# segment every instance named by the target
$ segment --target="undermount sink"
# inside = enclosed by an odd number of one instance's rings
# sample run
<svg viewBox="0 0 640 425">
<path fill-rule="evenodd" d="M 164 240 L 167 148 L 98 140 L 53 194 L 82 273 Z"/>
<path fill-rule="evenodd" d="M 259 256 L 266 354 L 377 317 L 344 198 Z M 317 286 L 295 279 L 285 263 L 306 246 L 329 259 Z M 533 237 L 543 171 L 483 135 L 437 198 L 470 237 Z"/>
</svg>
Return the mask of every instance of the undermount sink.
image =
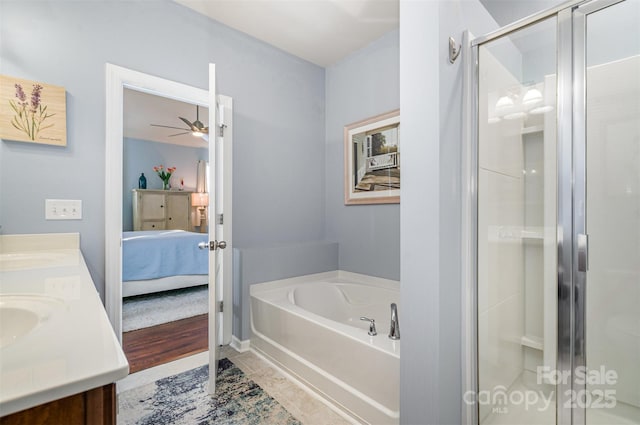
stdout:
<svg viewBox="0 0 640 425">
<path fill-rule="evenodd" d="M 4 271 L 19 270 L 31 268 L 38 268 L 62 265 L 69 265 L 77 261 L 77 257 L 66 252 L 52 252 L 46 251 L 40 252 L 37 251 L 33 252 L 21 252 L 0 254 L 0 270 Z"/>
<path fill-rule="evenodd" d="M 54 310 L 61 307 L 62 303 L 57 298 L 39 295 L 19 294 L 11 295 L 0 295 L 0 348 L 3 348 L 16 342 L 32 332 L 49 319 Z"/>
</svg>

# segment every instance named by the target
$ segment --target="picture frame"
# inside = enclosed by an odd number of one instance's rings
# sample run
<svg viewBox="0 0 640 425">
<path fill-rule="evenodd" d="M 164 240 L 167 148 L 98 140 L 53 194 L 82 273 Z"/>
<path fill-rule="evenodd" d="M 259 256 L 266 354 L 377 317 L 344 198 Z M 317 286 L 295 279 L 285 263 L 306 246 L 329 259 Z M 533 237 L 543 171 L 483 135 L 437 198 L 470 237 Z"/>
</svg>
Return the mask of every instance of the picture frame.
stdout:
<svg viewBox="0 0 640 425">
<path fill-rule="evenodd" d="M 381 204 L 391 204 L 400 202 L 400 109 L 391 111 L 344 126 L 344 205 Z"/>
<path fill-rule="evenodd" d="M 66 92 L 64 87 L 4 75 L 0 75 L 0 138 L 5 140 L 62 146 L 67 146 L 66 123 Z"/>
</svg>

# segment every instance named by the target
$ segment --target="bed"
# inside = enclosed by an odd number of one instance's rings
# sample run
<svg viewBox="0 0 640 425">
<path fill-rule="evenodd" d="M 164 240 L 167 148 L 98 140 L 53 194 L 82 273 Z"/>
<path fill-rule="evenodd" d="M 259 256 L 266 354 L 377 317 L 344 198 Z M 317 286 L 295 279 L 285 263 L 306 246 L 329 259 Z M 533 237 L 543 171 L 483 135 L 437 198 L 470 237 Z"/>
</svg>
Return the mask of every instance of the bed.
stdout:
<svg viewBox="0 0 640 425">
<path fill-rule="evenodd" d="M 157 292 L 208 284 L 208 251 L 197 248 L 199 243 L 208 241 L 208 234 L 190 232 L 182 230 L 160 230 L 158 231 L 140 231 L 122 232 L 122 278 L 123 284 L 122 291 L 123 297 L 127 297 Z"/>
</svg>

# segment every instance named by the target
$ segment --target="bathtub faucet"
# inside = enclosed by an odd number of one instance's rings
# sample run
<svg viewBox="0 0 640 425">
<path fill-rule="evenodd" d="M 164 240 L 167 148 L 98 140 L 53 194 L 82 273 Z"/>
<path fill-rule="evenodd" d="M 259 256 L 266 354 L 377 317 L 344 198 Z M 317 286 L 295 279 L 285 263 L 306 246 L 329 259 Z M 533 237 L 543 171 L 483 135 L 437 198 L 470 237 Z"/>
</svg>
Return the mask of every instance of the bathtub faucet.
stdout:
<svg viewBox="0 0 640 425">
<path fill-rule="evenodd" d="M 370 319 L 366 317 L 360 317 L 360 320 L 367 321 L 369 321 L 369 328 L 368 335 L 372 336 L 376 336 L 377 334 L 376 328 L 375 325 L 375 319 Z"/>
<path fill-rule="evenodd" d="M 399 320 L 398 319 L 397 306 L 395 303 L 391 303 L 391 313 L 390 332 L 388 337 L 393 340 L 400 340 Z"/>
</svg>

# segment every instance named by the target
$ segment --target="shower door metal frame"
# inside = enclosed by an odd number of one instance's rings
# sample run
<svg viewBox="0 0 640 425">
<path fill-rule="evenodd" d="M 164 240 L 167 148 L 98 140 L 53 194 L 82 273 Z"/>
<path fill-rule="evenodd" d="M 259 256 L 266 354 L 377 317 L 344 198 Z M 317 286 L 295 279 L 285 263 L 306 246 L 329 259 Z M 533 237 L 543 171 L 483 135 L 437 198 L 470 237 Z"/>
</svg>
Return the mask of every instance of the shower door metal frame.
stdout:
<svg viewBox="0 0 640 425">
<path fill-rule="evenodd" d="M 573 219 L 573 261 L 574 319 L 572 356 L 573 362 L 572 371 L 579 367 L 586 367 L 586 325 L 586 293 L 588 262 L 588 242 L 586 247 L 578 247 L 581 236 L 586 243 L 588 234 L 587 223 L 587 136 L 586 132 L 587 104 L 586 76 L 587 66 L 587 18 L 589 14 L 593 13 L 627 0 L 592 0 L 576 6 L 571 12 L 572 24 L 573 95 L 572 102 L 573 119 L 572 123 L 573 131 Z M 589 405 L 579 405 L 572 409 L 572 424 L 586 424 L 586 410 Z M 586 382 L 574 383 L 572 396 L 579 402 L 587 392 Z M 583 268 L 580 266 L 581 260 L 580 255 L 585 255 Z M 579 252 L 582 248 L 587 252 Z"/>
<path fill-rule="evenodd" d="M 469 313 L 474 319 L 465 321 L 464 355 L 469 369 L 463 383 L 463 390 L 478 393 L 478 323 L 477 318 L 478 282 L 478 165 L 479 131 L 478 127 L 479 99 L 479 47 L 483 44 L 533 25 L 553 16 L 557 17 L 557 225 L 557 371 L 569 375 L 568 381 L 559 381 L 556 386 L 556 420 L 559 425 L 569 424 L 584 425 L 586 420 L 586 407 L 571 406 L 586 390 L 586 384 L 576 382 L 575 368 L 586 365 L 586 343 L 585 304 L 586 270 L 579 270 L 577 242 L 580 236 L 587 234 L 586 223 L 586 15 L 626 0 L 572 0 L 503 27 L 491 33 L 471 40 L 466 52 L 469 78 L 465 98 L 471 104 L 469 116 L 465 122 L 472 127 L 465 141 L 464 159 L 466 166 L 464 180 L 463 249 L 466 283 L 464 294 L 463 307 L 472 309 Z M 479 424 L 479 405 L 475 400 L 472 408 L 463 405 L 464 418 L 468 424 Z"/>
</svg>

